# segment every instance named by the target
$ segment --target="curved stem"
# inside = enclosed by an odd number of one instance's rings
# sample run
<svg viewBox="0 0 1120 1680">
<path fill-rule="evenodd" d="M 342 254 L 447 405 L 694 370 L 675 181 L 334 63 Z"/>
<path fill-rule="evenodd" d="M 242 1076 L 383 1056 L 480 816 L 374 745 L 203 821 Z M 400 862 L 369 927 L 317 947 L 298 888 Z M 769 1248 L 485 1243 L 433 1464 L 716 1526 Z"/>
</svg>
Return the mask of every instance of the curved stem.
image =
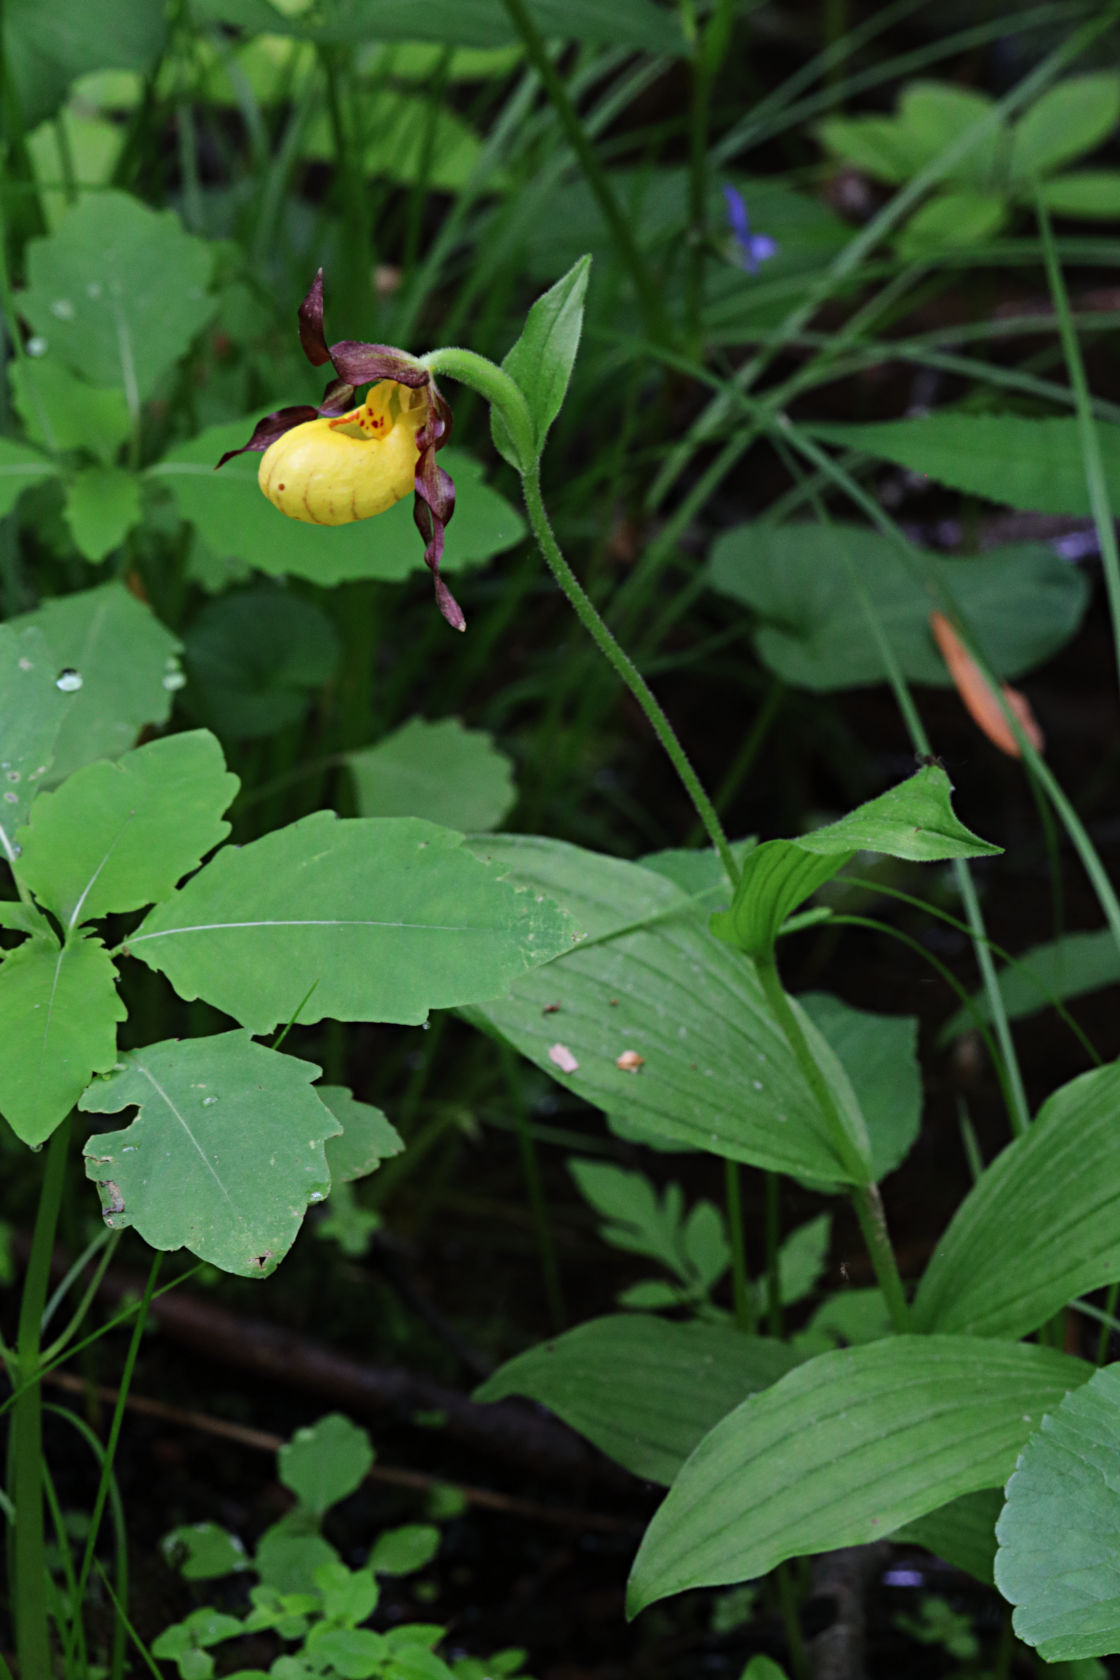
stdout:
<svg viewBox="0 0 1120 1680">
<path fill-rule="evenodd" d="M 638 670 L 608 628 L 563 555 L 553 533 L 541 495 L 538 466 L 534 463 L 523 475 L 523 488 L 529 520 L 542 554 L 585 629 L 637 701 L 676 770 L 733 886 L 738 884 L 740 872 L 717 813 L 660 704 Z"/>
<path fill-rule="evenodd" d="M 523 393 L 514 379 L 495 363 L 473 351 L 460 346 L 445 346 L 427 353 L 418 359 L 434 375 L 445 374 L 479 392 L 499 413 L 507 428 L 517 456 L 515 465 L 522 474 L 528 472 L 537 456 L 534 425 Z"/>
</svg>

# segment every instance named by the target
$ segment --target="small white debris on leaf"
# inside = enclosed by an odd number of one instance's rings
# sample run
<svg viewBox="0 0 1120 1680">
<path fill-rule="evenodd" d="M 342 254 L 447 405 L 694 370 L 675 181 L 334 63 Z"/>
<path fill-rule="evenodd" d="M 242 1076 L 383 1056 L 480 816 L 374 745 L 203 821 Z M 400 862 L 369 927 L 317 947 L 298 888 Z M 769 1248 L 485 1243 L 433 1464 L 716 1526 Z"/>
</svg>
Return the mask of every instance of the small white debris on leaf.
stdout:
<svg viewBox="0 0 1120 1680">
<path fill-rule="evenodd" d="M 579 1064 L 577 1059 L 568 1047 L 557 1042 L 548 1051 L 548 1058 L 565 1073 L 572 1073 L 578 1070 Z"/>
<path fill-rule="evenodd" d="M 619 1069 L 636 1073 L 644 1063 L 645 1058 L 635 1050 L 626 1050 L 619 1055 L 615 1064 Z"/>
</svg>

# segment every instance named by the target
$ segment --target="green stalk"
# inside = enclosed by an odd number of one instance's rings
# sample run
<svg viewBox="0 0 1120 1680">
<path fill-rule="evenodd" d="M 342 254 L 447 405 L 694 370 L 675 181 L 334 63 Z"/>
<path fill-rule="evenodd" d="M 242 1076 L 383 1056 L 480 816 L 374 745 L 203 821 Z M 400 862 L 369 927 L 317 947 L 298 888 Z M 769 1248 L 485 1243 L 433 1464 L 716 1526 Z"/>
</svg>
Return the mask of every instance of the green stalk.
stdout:
<svg viewBox="0 0 1120 1680">
<path fill-rule="evenodd" d="M 746 1264 L 741 1187 L 741 1170 L 738 1162 L 725 1159 L 726 1215 L 731 1252 L 732 1288 L 735 1317 L 738 1328 L 746 1334 L 755 1334 L 757 1330 L 757 1315 Z"/>
<path fill-rule="evenodd" d="M 844 1125 L 829 1086 L 821 1072 L 783 988 L 773 956 L 755 959 L 755 967 L 772 1014 L 783 1032 L 827 1126 L 836 1155 L 854 1182 L 849 1185 L 849 1191 L 875 1273 L 896 1331 L 903 1334 L 909 1327 L 909 1308 L 889 1237 L 878 1186 L 862 1183 L 867 1169 Z"/>
<path fill-rule="evenodd" d="M 18 1667 L 23 1677 L 48 1676 L 51 1671 L 47 1594 L 48 1572 L 45 1547 L 42 1469 L 42 1400 L 39 1380 L 41 1324 L 47 1296 L 51 1260 L 63 1189 L 70 1128 L 69 1116 L 53 1133 L 48 1146 L 35 1226 L 20 1305 L 15 1370 L 17 1393 L 13 1401 L 9 1454 L 9 1490 L 16 1512 L 12 1549 L 13 1599 Z"/>
<path fill-rule="evenodd" d="M 526 0 L 503 0 L 504 5 L 549 98 L 611 233 L 622 264 L 629 274 L 650 336 L 660 341 L 668 341 L 672 336 L 653 277 L 634 239 L 630 223 L 621 208 L 562 79 L 549 55 L 544 41 L 530 13 Z"/>
</svg>

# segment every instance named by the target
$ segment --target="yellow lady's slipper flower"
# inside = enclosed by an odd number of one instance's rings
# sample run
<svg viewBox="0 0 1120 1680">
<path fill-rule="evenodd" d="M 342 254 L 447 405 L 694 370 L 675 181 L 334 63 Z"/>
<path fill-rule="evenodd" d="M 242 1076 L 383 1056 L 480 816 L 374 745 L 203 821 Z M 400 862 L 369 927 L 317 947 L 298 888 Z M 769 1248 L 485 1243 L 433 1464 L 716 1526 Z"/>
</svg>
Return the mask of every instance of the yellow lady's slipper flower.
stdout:
<svg viewBox="0 0 1120 1680">
<path fill-rule="evenodd" d="M 298 310 L 301 345 L 314 366 L 330 361 L 337 376 L 326 389 L 321 406 L 299 405 L 273 412 L 258 423 L 247 445 L 226 453 L 217 465 L 247 450 L 263 453 L 258 476 L 262 492 L 285 516 L 329 527 L 376 516 L 414 490 L 414 520 L 425 543 L 425 561 L 433 575 L 437 605 L 452 628 L 465 629 L 465 617 L 439 574 L 446 526 L 454 510 L 454 486 L 448 474 L 436 465 L 435 455 L 451 432 L 451 411 L 424 365 L 396 348 L 344 340 L 328 347 L 322 329 L 322 270 Z M 348 408 L 358 386 L 372 382 L 363 404 Z"/>
</svg>

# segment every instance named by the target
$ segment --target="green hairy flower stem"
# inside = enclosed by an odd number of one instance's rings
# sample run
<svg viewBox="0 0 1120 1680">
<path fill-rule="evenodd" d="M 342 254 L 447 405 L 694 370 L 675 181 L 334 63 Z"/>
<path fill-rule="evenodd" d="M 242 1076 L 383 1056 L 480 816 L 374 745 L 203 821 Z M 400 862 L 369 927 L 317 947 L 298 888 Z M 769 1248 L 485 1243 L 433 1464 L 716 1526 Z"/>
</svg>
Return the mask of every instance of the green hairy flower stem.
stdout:
<svg viewBox="0 0 1120 1680">
<path fill-rule="evenodd" d="M 819 1067 L 782 986 L 773 956 L 755 959 L 756 969 L 770 1009 L 788 1042 L 825 1121 L 839 1159 L 858 1181 L 867 1171 L 846 1130 L 828 1084 Z M 909 1309 L 887 1229 L 881 1198 L 877 1186 L 856 1183 L 849 1190 L 869 1255 L 895 1330 L 903 1334 L 909 1327 Z"/>
<path fill-rule="evenodd" d="M 11 1564 L 18 1671 L 27 1677 L 51 1675 L 47 1598 L 48 1576 L 45 1547 L 42 1475 L 42 1401 L 39 1381 L 41 1328 L 48 1289 L 50 1266 L 63 1189 L 70 1124 L 69 1118 L 56 1128 L 48 1144 L 38 1209 L 20 1307 L 15 1367 L 12 1373 L 16 1387 L 9 1444 L 9 1494 L 16 1509 Z"/>
<path fill-rule="evenodd" d="M 733 886 L 738 883 L 740 872 L 720 819 L 666 715 L 641 674 L 610 631 L 565 558 L 552 531 L 540 489 L 539 454 L 525 398 L 514 380 L 490 360 L 461 347 L 448 347 L 429 352 L 419 359 L 435 375 L 445 374 L 475 389 L 500 412 L 517 454 L 528 518 L 540 551 L 584 628 L 639 704 L 676 771 Z"/>
<path fill-rule="evenodd" d="M 738 1162 L 725 1159 L 726 1208 L 729 1240 L 731 1249 L 732 1289 L 736 1325 L 746 1334 L 757 1334 L 757 1314 L 746 1265 L 741 1192 L 741 1168 Z"/>
</svg>

